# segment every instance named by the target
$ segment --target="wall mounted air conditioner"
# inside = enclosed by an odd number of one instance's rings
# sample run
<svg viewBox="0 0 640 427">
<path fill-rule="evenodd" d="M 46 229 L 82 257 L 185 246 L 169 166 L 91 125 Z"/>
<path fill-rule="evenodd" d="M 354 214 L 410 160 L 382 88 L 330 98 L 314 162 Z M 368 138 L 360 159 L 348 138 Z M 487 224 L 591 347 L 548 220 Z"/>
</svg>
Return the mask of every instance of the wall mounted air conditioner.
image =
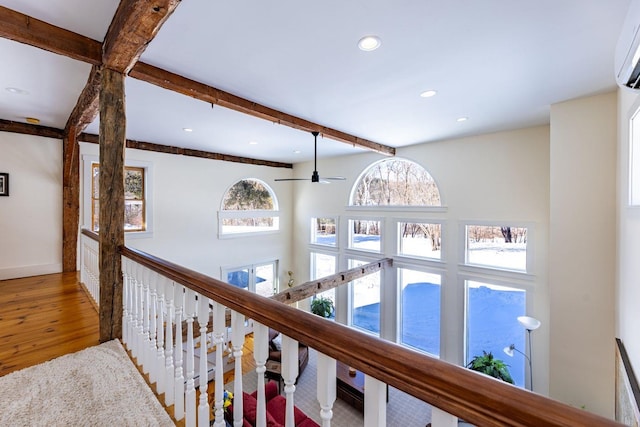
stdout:
<svg viewBox="0 0 640 427">
<path fill-rule="evenodd" d="M 619 86 L 634 89 L 640 89 L 640 0 L 632 0 L 624 23 L 616 49 L 615 62 L 616 79 Z"/>
</svg>

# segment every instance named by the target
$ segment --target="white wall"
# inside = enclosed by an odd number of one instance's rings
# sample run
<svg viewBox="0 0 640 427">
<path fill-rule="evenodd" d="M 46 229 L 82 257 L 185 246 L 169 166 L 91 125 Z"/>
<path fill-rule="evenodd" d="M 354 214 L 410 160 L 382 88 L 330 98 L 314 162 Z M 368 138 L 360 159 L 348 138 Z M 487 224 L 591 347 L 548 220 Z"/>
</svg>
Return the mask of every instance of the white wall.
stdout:
<svg viewBox="0 0 640 427">
<path fill-rule="evenodd" d="M 290 184 L 274 182 L 274 178 L 291 176 L 291 169 L 286 169 L 227 162 L 191 157 L 127 149 L 125 162 L 140 161 L 149 162 L 152 172 L 153 236 L 138 238 L 127 233 L 126 238 L 127 245 L 179 264 L 215 278 L 220 278 L 222 268 L 276 260 L 280 260 L 279 272 L 280 282 L 286 284 L 286 271 L 291 268 L 290 259 L 292 190 Z M 281 208 L 280 233 L 245 237 L 218 239 L 218 215 L 223 195 L 230 186 L 244 178 L 258 178 L 267 183 L 275 192 Z M 81 156 L 98 156 L 98 145 L 81 143 Z M 82 215 L 81 224 L 90 223 Z"/>
<path fill-rule="evenodd" d="M 618 151 L 619 155 L 618 166 L 618 260 L 618 284 L 616 306 L 617 336 L 623 341 L 636 375 L 640 375 L 640 310 L 637 304 L 640 300 L 640 264 L 639 260 L 640 248 L 640 207 L 630 207 L 628 203 L 629 185 L 629 120 L 631 112 L 640 108 L 638 94 L 625 90 L 620 90 L 618 109 L 619 126 Z"/>
<path fill-rule="evenodd" d="M 615 92 L 565 102 L 551 106 L 550 193 L 549 287 L 550 295 L 550 378 L 550 396 L 565 402 L 608 417 L 613 417 L 614 403 L 614 304 L 616 253 L 616 171 L 617 109 Z"/>
<path fill-rule="evenodd" d="M 10 176 L 10 197 L 0 197 L 0 280 L 53 273 L 62 271 L 62 142 L 58 140 L 4 132 L 0 132 L 0 172 L 8 172 Z"/>
<path fill-rule="evenodd" d="M 464 221 L 491 221 L 495 226 L 502 222 L 524 222 L 531 226 L 530 238 L 536 257 L 532 281 L 535 290 L 527 308 L 529 314 L 540 319 L 544 324 L 534 335 L 534 360 L 536 376 L 536 391 L 545 394 L 548 388 L 548 328 L 547 261 L 546 254 L 548 229 L 549 171 L 549 127 L 541 126 L 525 129 L 424 144 L 398 149 L 397 156 L 417 162 L 430 172 L 438 184 L 446 211 L 442 213 L 398 212 L 381 212 L 385 217 L 420 218 L 442 218 L 445 222 L 443 248 L 447 262 L 442 267 L 444 272 L 442 294 L 444 300 L 441 357 L 446 360 L 461 364 L 463 360 L 463 332 L 464 304 L 463 278 L 459 267 L 463 238 L 458 225 Z M 324 185 L 305 183 L 295 183 L 295 223 L 294 248 L 297 283 L 309 279 L 309 249 L 310 217 L 336 215 L 342 218 L 348 215 L 364 215 L 359 211 L 350 211 L 346 208 L 351 188 L 361 172 L 373 162 L 383 157 L 375 154 L 361 154 L 342 158 L 322 159 L 317 166 L 323 176 L 344 175 L 348 181 Z M 309 176 L 313 164 L 296 165 L 295 172 L 296 176 Z M 342 230 L 346 228 L 345 221 L 341 221 Z"/>
</svg>

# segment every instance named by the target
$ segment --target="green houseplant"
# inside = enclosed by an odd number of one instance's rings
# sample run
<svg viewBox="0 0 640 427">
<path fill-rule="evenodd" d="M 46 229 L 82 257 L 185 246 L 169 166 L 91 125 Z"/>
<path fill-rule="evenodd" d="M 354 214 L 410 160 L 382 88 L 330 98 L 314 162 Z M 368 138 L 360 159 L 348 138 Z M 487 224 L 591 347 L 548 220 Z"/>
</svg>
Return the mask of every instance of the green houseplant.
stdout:
<svg viewBox="0 0 640 427">
<path fill-rule="evenodd" d="M 508 370 L 508 365 L 501 360 L 494 358 L 491 352 L 488 353 L 483 350 L 483 355 L 474 357 L 467 366 L 469 369 L 480 372 L 499 379 L 508 383 L 513 384 L 514 382 Z"/>
<path fill-rule="evenodd" d="M 322 296 L 320 296 L 313 299 L 311 303 L 311 312 L 317 315 L 322 317 L 327 318 L 331 317 L 334 311 L 334 304 L 332 300 Z"/>
</svg>

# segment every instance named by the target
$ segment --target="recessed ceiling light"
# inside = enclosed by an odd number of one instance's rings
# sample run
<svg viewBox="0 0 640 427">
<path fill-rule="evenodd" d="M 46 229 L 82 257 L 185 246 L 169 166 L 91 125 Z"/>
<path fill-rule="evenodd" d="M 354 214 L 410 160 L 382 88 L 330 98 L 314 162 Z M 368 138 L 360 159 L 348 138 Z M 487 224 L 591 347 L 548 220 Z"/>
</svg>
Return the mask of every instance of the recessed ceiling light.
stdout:
<svg viewBox="0 0 640 427">
<path fill-rule="evenodd" d="M 37 118 L 31 117 L 27 117 L 25 118 L 27 122 L 27 123 L 36 125 L 40 123 L 40 120 Z"/>
<path fill-rule="evenodd" d="M 461 117 L 457 119 L 457 122 L 463 122 L 468 120 L 468 117 Z"/>
<path fill-rule="evenodd" d="M 372 51 L 380 47 L 381 41 L 379 37 L 373 35 L 369 35 L 362 38 L 358 41 L 358 46 L 361 50 L 366 51 Z"/>
<path fill-rule="evenodd" d="M 186 128 L 186 127 L 182 129 L 184 132 L 193 132 L 193 129 L 191 128 Z"/>
<path fill-rule="evenodd" d="M 421 93 L 420 94 L 421 97 L 426 98 L 435 96 L 437 93 L 437 91 L 433 90 L 428 90 Z"/>
<path fill-rule="evenodd" d="M 293 153 L 296 154 L 300 154 L 301 152 L 301 150 L 294 150 Z"/>
<path fill-rule="evenodd" d="M 256 141 L 249 141 L 249 145 L 258 145 L 258 142 Z"/>
<path fill-rule="evenodd" d="M 29 93 L 28 91 L 13 87 L 8 87 L 4 89 L 10 93 L 24 95 L 28 95 Z"/>
</svg>

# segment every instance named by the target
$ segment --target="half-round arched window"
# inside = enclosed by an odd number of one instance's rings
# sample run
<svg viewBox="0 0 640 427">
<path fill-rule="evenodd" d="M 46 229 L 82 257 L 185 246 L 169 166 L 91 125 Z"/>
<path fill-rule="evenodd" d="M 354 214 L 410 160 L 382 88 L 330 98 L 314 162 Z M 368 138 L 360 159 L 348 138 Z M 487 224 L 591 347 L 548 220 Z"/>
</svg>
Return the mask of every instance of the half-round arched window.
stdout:
<svg viewBox="0 0 640 427">
<path fill-rule="evenodd" d="M 391 158 L 376 162 L 363 172 L 352 189 L 350 200 L 350 205 L 355 206 L 441 206 L 440 192 L 434 179 L 423 167 L 409 160 L 398 158 Z"/>
<path fill-rule="evenodd" d="M 252 178 L 248 178 L 239 181 L 232 185 L 224 194 L 220 214 L 220 234 L 233 234 L 275 231 L 279 229 L 279 216 L 277 200 L 273 191 L 265 182 Z"/>
</svg>

